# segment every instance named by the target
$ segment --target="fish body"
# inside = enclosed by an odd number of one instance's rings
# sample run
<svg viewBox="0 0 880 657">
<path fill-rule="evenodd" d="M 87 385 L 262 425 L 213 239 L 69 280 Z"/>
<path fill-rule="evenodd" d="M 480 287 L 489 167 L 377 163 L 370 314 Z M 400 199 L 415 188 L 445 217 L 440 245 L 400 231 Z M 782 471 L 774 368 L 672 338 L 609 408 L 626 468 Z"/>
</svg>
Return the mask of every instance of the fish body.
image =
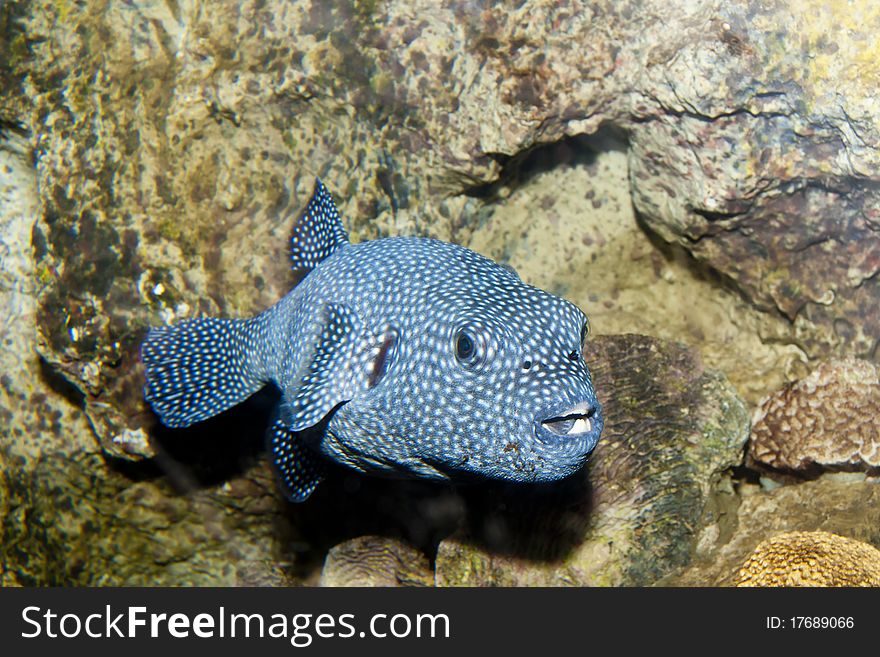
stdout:
<svg viewBox="0 0 880 657">
<path fill-rule="evenodd" d="M 472 476 L 540 483 L 567 477 L 582 467 L 599 438 L 604 421 L 581 350 L 589 326 L 586 316 L 570 302 L 523 283 L 513 271 L 461 246 L 428 238 L 392 237 L 351 245 L 329 192 L 317 180 L 314 194 L 294 232 L 291 246 L 293 267 L 309 271 L 299 284 L 273 307 L 250 319 L 194 319 L 151 330 L 141 348 L 147 376 L 145 395 L 165 425 L 181 427 L 206 419 L 238 403 L 271 381 L 282 391 L 281 405 L 269 432 L 269 444 L 278 476 L 290 500 L 305 500 L 321 480 L 326 458 L 366 473 L 446 480 Z"/>
</svg>

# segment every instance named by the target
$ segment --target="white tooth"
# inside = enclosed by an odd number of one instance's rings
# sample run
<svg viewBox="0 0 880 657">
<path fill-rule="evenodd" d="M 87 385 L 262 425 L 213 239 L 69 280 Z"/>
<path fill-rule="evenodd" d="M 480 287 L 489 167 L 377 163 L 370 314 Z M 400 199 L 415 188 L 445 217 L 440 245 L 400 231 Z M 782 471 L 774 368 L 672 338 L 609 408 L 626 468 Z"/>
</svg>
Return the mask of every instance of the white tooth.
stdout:
<svg viewBox="0 0 880 657">
<path fill-rule="evenodd" d="M 568 433 L 569 435 L 573 434 L 577 434 L 589 432 L 591 428 L 591 421 L 587 418 L 578 418 L 573 424 Z"/>
<path fill-rule="evenodd" d="M 579 403 L 565 411 L 559 414 L 560 416 L 584 414 L 590 406 L 590 404 L 587 400 Z"/>
</svg>

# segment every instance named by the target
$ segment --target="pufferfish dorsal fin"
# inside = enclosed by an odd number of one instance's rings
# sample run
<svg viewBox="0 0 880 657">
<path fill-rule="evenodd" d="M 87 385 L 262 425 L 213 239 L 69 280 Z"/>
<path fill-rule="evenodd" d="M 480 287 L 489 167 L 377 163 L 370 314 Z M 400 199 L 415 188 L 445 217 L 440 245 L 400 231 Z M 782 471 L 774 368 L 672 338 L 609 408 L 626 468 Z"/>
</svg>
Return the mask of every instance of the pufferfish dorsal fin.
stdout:
<svg viewBox="0 0 880 657">
<path fill-rule="evenodd" d="M 298 222 L 294 227 L 291 242 L 291 263 L 293 269 L 310 270 L 340 247 L 349 243 L 339 212 L 328 190 L 320 180 L 316 178 L 313 194 Z"/>
<path fill-rule="evenodd" d="M 318 424 L 335 406 L 350 400 L 359 387 L 356 375 L 357 341 L 361 333 L 362 323 L 353 310 L 344 304 L 328 303 L 323 308 L 323 315 L 314 349 L 306 361 L 303 373 L 299 378 L 299 384 L 293 396 L 284 406 L 282 419 L 290 431 L 300 431 Z"/>
<path fill-rule="evenodd" d="M 293 502 L 303 502 L 308 498 L 325 476 L 325 467 L 321 457 L 309 448 L 302 440 L 299 435 L 288 428 L 280 416 L 273 423 L 268 432 L 268 441 L 274 467 L 283 489 L 289 500 Z"/>
</svg>

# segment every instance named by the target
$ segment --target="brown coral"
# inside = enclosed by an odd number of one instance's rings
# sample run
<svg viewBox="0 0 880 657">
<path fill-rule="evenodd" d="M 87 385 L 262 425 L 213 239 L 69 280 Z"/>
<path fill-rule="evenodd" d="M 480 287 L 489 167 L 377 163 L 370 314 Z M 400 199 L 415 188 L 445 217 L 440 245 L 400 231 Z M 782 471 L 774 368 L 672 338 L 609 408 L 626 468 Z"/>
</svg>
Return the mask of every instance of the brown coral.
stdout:
<svg viewBox="0 0 880 657">
<path fill-rule="evenodd" d="M 880 550 L 867 543 L 823 531 L 783 533 L 760 543 L 741 568 L 735 580 L 736 586 L 757 586 L 761 587 L 784 586 L 808 586 L 821 587 L 844 586 L 880 586 Z"/>
<path fill-rule="evenodd" d="M 802 471 L 816 466 L 845 469 L 867 469 L 880 467 L 880 386 L 876 367 L 867 361 L 855 359 L 845 359 L 822 363 L 807 377 L 786 387 L 762 401 L 753 419 L 749 455 L 753 462 L 779 469 Z"/>
<path fill-rule="evenodd" d="M 363 536 L 342 543 L 331 549 L 327 556 L 321 578 L 321 586 L 434 586 L 434 576 L 424 555 L 414 548 L 404 543 L 393 539 L 376 536 Z"/>
</svg>

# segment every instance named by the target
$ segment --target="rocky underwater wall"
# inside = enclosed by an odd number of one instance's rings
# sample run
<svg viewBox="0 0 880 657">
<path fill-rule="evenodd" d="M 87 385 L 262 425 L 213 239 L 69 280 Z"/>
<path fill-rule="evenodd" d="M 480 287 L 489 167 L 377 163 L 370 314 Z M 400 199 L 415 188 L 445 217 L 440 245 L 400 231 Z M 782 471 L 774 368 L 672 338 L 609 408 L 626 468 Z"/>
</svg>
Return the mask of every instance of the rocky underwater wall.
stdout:
<svg viewBox="0 0 880 657">
<path fill-rule="evenodd" d="M 0 399 L 0 514 L 3 518 L 0 580 L 4 584 L 298 584 L 353 581 L 414 584 L 731 584 L 754 547 L 777 532 L 824 530 L 880 546 L 877 492 L 877 346 L 880 339 L 880 52 L 880 6 L 868 0 L 544 2 L 353 2 L 308 0 L 77 2 L 31 0 L 0 5 L 0 126 L 5 144 L 0 163 L 0 297 L 5 308 Z M 609 423 L 588 469 L 564 486 L 527 493 L 496 486 L 456 489 L 370 480 L 338 471 L 305 506 L 282 501 L 261 449 L 273 399 L 268 392 L 222 418 L 183 432 L 160 428 L 143 400 L 138 347 L 148 327 L 195 315 L 249 316 L 275 302 L 295 283 L 286 261 L 290 227 L 310 195 L 315 175 L 331 189 L 355 241 L 405 233 L 454 241 L 515 266 L 524 280 L 571 299 L 590 315 L 596 333 L 589 362 Z M 799 426 L 815 394 L 837 424 L 820 433 L 833 444 L 812 444 Z"/>
</svg>

